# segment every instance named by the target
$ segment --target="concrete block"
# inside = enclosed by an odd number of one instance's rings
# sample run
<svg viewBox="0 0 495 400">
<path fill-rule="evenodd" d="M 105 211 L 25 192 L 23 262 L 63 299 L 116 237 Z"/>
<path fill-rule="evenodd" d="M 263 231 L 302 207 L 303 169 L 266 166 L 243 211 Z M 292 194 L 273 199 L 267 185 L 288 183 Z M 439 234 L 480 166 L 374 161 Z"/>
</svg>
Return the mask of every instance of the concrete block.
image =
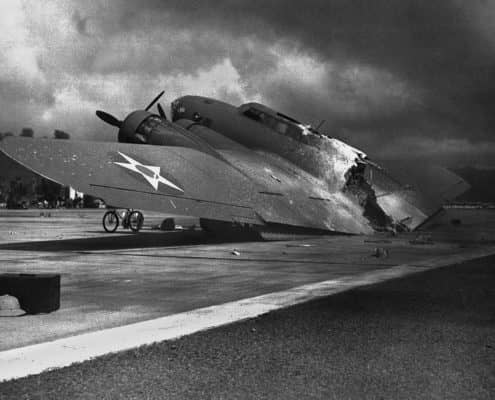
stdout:
<svg viewBox="0 0 495 400">
<path fill-rule="evenodd" d="M 60 274 L 23 274 L 5 273 L 0 275 L 0 295 L 8 294 L 14 296 L 18 299 L 22 309 L 28 314 L 48 313 L 60 309 Z"/>
</svg>

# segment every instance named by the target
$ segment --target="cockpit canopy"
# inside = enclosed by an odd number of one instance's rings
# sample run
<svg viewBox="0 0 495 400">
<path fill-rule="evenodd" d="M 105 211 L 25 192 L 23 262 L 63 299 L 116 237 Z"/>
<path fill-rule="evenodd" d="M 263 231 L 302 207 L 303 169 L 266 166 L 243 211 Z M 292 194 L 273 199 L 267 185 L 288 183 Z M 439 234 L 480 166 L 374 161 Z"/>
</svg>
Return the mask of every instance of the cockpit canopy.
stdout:
<svg viewBox="0 0 495 400">
<path fill-rule="evenodd" d="M 252 102 L 241 105 L 238 109 L 240 113 L 247 117 L 264 125 L 280 134 L 290 137 L 295 140 L 301 141 L 305 137 L 311 134 L 312 135 L 322 136 L 323 135 L 311 127 L 303 124 L 295 119 L 271 109 L 261 104 Z"/>
</svg>

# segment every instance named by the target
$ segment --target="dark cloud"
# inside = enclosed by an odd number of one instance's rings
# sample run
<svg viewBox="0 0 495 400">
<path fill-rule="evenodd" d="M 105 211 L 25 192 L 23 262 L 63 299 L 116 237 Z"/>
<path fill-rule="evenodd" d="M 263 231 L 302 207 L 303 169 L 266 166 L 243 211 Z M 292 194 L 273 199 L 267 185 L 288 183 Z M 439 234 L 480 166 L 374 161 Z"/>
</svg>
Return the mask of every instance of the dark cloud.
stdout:
<svg viewBox="0 0 495 400">
<path fill-rule="evenodd" d="M 74 131 L 74 122 L 86 125 L 89 132 L 102 129 L 89 110 L 99 107 L 121 114 L 134 107 L 144 104 L 163 86 L 171 97 L 188 93 L 208 94 L 237 103 L 250 99 L 258 100 L 315 125 L 324 118 L 327 131 L 373 153 L 411 155 L 410 148 L 449 163 L 456 159 L 471 162 L 483 143 L 487 161 L 495 120 L 492 108 L 495 101 L 495 29 L 492 22 L 495 17 L 495 4 L 488 1 L 437 0 L 431 2 L 412 0 L 317 0 L 297 3 L 278 0 L 266 1 L 196 1 L 120 0 L 111 2 L 63 3 L 52 12 L 58 23 L 51 27 L 33 17 L 25 21 L 29 31 L 40 42 L 35 52 L 39 71 L 35 72 L 29 83 L 18 89 L 20 94 L 38 90 L 43 94 L 33 98 L 41 114 L 43 106 L 63 123 L 59 128 Z M 451 143 L 464 143 L 465 158 Z M 6 96 L 22 102 L 23 97 L 10 92 Z M 0 73 L 0 82 L 11 80 Z"/>
<path fill-rule="evenodd" d="M 423 120 L 432 118 L 436 121 L 433 125 L 457 126 L 450 135 L 468 135 L 473 140 L 483 140 L 491 136 L 495 121 L 492 110 L 495 93 L 495 81 L 494 77 L 495 56 L 491 27 L 483 26 L 482 15 L 494 15 L 494 7 L 490 2 L 478 1 L 466 2 L 451 0 L 428 2 L 409 0 L 394 2 L 387 0 L 354 0 L 312 1 L 298 4 L 281 1 L 221 1 L 217 2 L 149 1 L 148 6 L 136 13 L 133 3 L 127 3 L 128 8 L 121 22 L 125 29 L 141 20 L 136 15 L 153 13 L 152 23 L 158 23 L 165 16 L 173 20 L 175 25 L 187 26 L 200 37 L 212 31 L 222 32 L 231 38 L 230 45 L 244 47 L 243 39 L 249 37 L 266 44 L 283 40 L 298 51 L 314 55 L 324 62 L 338 63 L 341 67 L 357 65 L 384 71 L 414 90 L 419 90 L 422 94 L 410 111 L 411 117 L 402 109 L 391 112 L 389 104 L 372 104 L 373 99 L 369 99 L 369 112 L 348 115 L 362 126 L 368 122 L 398 128 L 403 124 L 414 123 L 413 115 L 419 122 L 417 128 L 424 128 Z M 315 108 L 327 115 L 335 114 L 334 110 L 323 107 L 308 100 L 308 96 L 298 91 L 297 82 L 272 82 L 266 89 L 260 88 L 264 97 L 292 112 L 312 116 Z M 230 49 L 233 63 L 246 81 L 250 81 L 262 71 L 270 74 L 273 60 L 267 59 L 262 47 L 248 50 Z M 328 97 L 341 97 L 348 88 L 333 85 L 327 88 Z M 333 115 L 335 121 L 348 128 L 355 124 L 346 116 Z M 429 135 L 436 132 L 424 132 Z"/>
<path fill-rule="evenodd" d="M 73 19 L 77 32 L 82 35 L 89 36 L 90 36 L 90 34 L 88 30 L 88 25 L 89 17 L 82 17 L 78 11 L 76 11 L 73 15 L 72 19 Z"/>
</svg>

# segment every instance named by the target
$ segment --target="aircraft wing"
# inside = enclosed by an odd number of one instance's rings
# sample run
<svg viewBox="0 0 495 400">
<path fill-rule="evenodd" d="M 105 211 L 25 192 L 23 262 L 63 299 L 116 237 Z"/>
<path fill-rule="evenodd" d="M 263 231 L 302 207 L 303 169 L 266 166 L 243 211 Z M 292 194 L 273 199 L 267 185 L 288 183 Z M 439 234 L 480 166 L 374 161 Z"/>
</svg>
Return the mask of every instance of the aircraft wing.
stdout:
<svg viewBox="0 0 495 400">
<path fill-rule="evenodd" d="M 146 210 L 161 211 L 178 215 L 189 215 L 230 221 L 236 219 L 241 222 L 260 223 L 260 219 L 250 206 L 249 195 L 253 190 L 253 186 L 249 180 L 236 171 L 227 167 L 225 163 L 208 155 L 188 148 L 100 142 L 18 138 L 12 137 L 0 141 L 0 150 L 16 161 L 44 177 L 82 192 L 102 199 L 109 205 L 120 208 L 134 208 Z"/>
<path fill-rule="evenodd" d="M 33 171 L 49 179 L 104 200 L 109 205 L 121 208 L 132 208 L 227 221 L 263 225 L 267 223 L 281 224 L 346 233 L 366 233 L 373 232 L 368 222 L 362 215 L 362 209 L 350 201 L 341 193 L 330 193 L 320 190 L 317 185 L 299 171 L 260 156 L 255 156 L 252 151 L 239 151 L 228 154 L 228 159 L 217 158 L 191 148 L 82 141 L 69 141 L 10 137 L 0 141 L 0 150 L 13 159 Z"/>
</svg>

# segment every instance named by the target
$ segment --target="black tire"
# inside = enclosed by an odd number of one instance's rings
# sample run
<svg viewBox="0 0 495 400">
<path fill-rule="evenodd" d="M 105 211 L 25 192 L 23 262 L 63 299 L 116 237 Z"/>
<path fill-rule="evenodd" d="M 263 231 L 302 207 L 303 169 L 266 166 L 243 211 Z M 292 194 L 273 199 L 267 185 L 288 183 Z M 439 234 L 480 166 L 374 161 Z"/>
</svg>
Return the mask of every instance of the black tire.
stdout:
<svg viewBox="0 0 495 400">
<path fill-rule="evenodd" d="M 113 211 L 107 211 L 104 215 L 102 221 L 103 226 L 106 232 L 111 233 L 115 232 L 117 229 L 119 225 L 119 218 L 117 213 L 116 212 L 112 210 Z"/>
<path fill-rule="evenodd" d="M 139 231 L 142 227 L 144 222 L 144 218 L 143 214 L 139 211 L 134 211 L 129 215 L 128 220 L 130 229 L 134 232 L 139 232 Z"/>
</svg>

